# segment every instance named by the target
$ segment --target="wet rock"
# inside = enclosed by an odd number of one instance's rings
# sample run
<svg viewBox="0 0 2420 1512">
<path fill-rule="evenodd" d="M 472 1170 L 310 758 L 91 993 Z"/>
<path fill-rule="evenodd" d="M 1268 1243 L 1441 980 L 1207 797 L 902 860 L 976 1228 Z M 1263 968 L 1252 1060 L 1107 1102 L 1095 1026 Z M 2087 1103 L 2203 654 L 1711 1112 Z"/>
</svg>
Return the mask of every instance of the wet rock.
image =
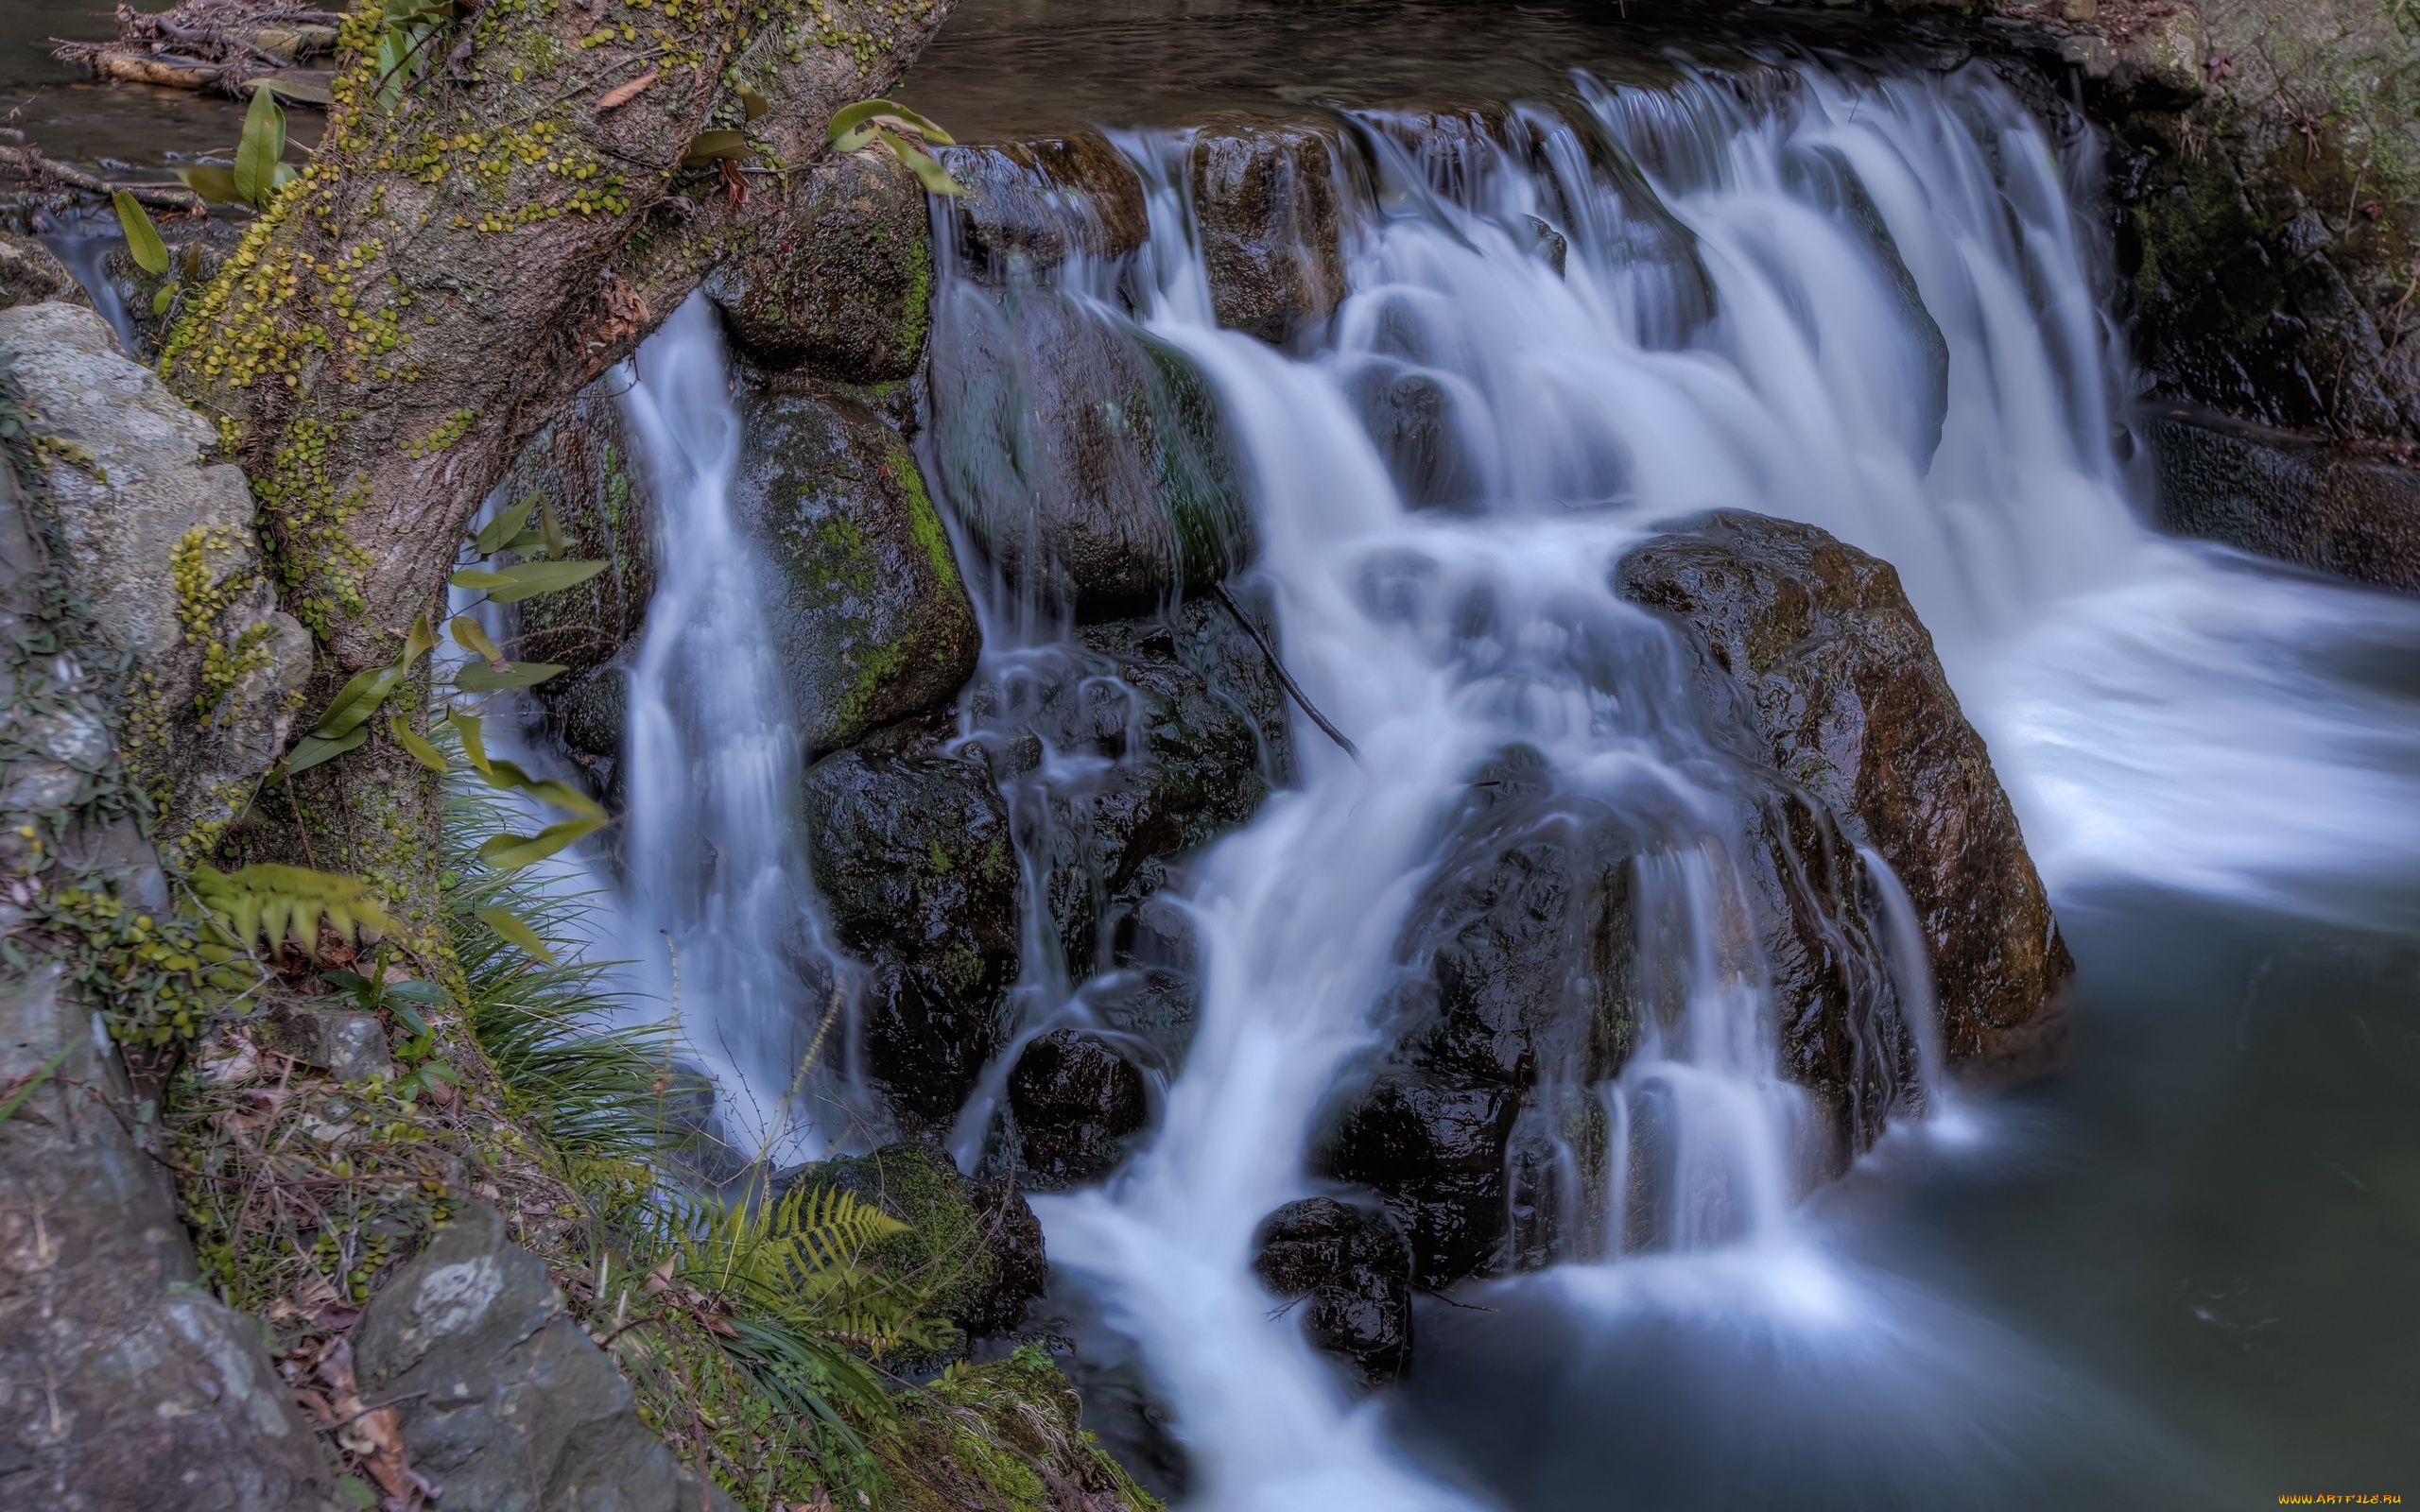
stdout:
<svg viewBox="0 0 2420 1512">
<path fill-rule="evenodd" d="M 1301 1301 L 1304 1332 L 1316 1347 L 1350 1361 L 1370 1384 L 1396 1379 L 1409 1365 L 1412 1342 L 1412 1257 L 1407 1239 L 1383 1211 L 1351 1206 L 1325 1196 L 1287 1203 L 1262 1221 L 1255 1237 L 1254 1273 L 1279 1297 Z"/>
<path fill-rule="evenodd" d="M 1008 1098 L 1017 1132 L 1020 1169 L 1033 1188 L 1046 1191 L 1086 1184 L 1108 1174 L 1124 1159 L 1127 1139 L 1144 1128 L 1148 1115 L 1147 1087 L 1142 1073 L 1098 1039 L 1063 1028 L 1036 1037 L 1021 1052 L 1008 1080 Z"/>
<path fill-rule="evenodd" d="M 1063 264 L 1072 255 L 1108 261 L 1139 249 L 1150 234 L 1143 183 L 1117 149 L 1097 132 L 1080 131 L 1063 137 L 940 149 L 940 157 L 956 180 L 972 192 L 954 206 L 961 255 L 970 270 L 994 282 L 1007 279 L 1015 267 L 1027 273 Z"/>
<path fill-rule="evenodd" d="M 868 1073 L 887 1091 L 895 1117 L 912 1130 L 946 1129 L 1003 1040 L 1000 1015 L 1018 967 L 1019 872 L 1009 838 L 1007 811 L 987 769 L 973 761 L 946 753 L 939 733 L 901 725 L 816 763 L 803 781 L 814 873 L 840 942 L 865 965 L 857 1025 Z"/>
<path fill-rule="evenodd" d="M 1235 118 L 1213 119 L 1197 129 L 1189 156 L 1188 183 L 1203 232 L 1222 323 L 1264 335 L 1322 319 L 1341 297 L 1342 146 L 1324 124 Z"/>
<path fill-rule="evenodd" d="M 1651 1022 L 1678 1023 L 1688 1004 L 1692 884 L 1676 859 L 1715 838 L 1695 817 L 1633 800 L 1618 803 L 1560 777 L 1535 749 L 1512 746 L 1480 768 L 1446 830 L 1439 865 L 1408 916 L 1398 945 L 1399 975 L 1377 1009 L 1385 1050 L 1362 1085 L 1340 1095 L 1314 1160 L 1322 1174 L 1375 1191 L 1409 1239 L 1418 1284 L 1437 1289 L 1465 1277 L 1601 1255 L 1613 1226 L 1608 1205 L 1617 1158 L 1633 1172 L 1618 1239 L 1625 1249 L 1658 1248 L 1671 1241 L 1651 1129 L 1636 1129 L 1625 1153 L 1595 1089 L 1617 1075 Z M 1785 1073 L 1807 1091 L 1812 1117 L 1799 1153 L 1804 1181 L 1836 1176 L 1913 1093 L 1917 1055 L 1878 936 L 1879 900 L 1857 855 L 1829 816 L 1745 754 L 1727 762 L 1718 750 L 1695 776 L 1732 803 L 1741 918 L 1721 932 L 1724 969 L 1766 981 Z"/>
<path fill-rule="evenodd" d="M 1327 129 L 1302 124 L 1222 122 L 1201 128 L 1191 147 L 1188 180 L 1219 323 L 1281 344 L 1302 330 L 1323 322 L 1341 301 L 1346 289 L 1342 247 L 1343 154 Z"/>
<path fill-rule="evenodd" d="M 593 1509 L 596 1512 L 682 1512 L 703 1505 L 726 1512 L 735 1504 L 717 1488 L 703 1488 L 636 1416 L 632 1393 L 614 1364 L 571 1316 L 540 1259 L 510 1242 L 501 1216 L 485 1204 L 471 1204 L 375 1296 L 352 1335 L 354 1366 L 365 1400 L 398 1402 L 401 1433 L 410 1465 L 441 1488 L 445 1501 L 463 1507 Z"/>
<path fill-rule="evenodd" d="M 1433 373 L 1392 369 L 1374 363 L 1354 386 L 1363 421 L 1405 504 L 1414 508 L 1433 508 L 1460 512 L 1474 508 L 1483 497 L 1485 481 L 1455 422 L 1453 400 L 1444 381 Z"/>
<path fill-rule="evenodd" d="M 519 634 L 510 650 L 520 659 L 563 665 L 567 672 L 541 687 L 540 696 L 552 706 L 585 676 L 634 644 L 656 583 L 651 510 L 615 398 L 624 381 L 613 373 L 581 390 L 565 411 L 527 443 L 494 492 L 501 507 L 512 507 L 534 496 L 552 504 L 571 558 L 609 561 L 607 570 L 572 588 L 526 599 L 514 607 Z M 613 755 L 618 738 L 596 754 Z"/>
<path fill-rule="evenodd" d="M 2144 422 L 2159 478 L 2158 521 L 2164 529 L 2384 587 L 2420 593 L 2420 471 L 2377 455 L 2363 455 L 2322 439 L 2246 425 L 2208 412 L 2170 411 Z"/>
<path fill-rule="evenodd" d="M 254 1321 L 221 1305 L 202 1287 L 164 1170 L 134 1143 L 135 1100 L 116 1057 L 96 1051 L 89 1009 L 62 989 L 60 969 L 37 959 L 32 971 L 0 984 L 0 1087 L 27 1091 L 0 1129 L 0 1506 L 96 1512 L 136 1507 L 172 1512 L 323 1512 L 337 1505 L 333 1471 L 270 1362 Z"/>
<path fill-rule="evenodd" d="M 998 296 L 976 284 L 953 286 L 942 313 L 931 370 L 936 489 L 994 569 L 1029 600 L 1074 607 L 1082 619 L 1107 618 L 1147 610 L 1181 593 L 1199 592 L 1249 563 L 1257 547 L 1241 477 L 1215 393 L 1192 359 L 1122 318 L 1050 289 L 1016 289 Z"/>
<path fill-rule="evenodd" d="M 772 369 L 802 369 L 814 376 L 851 383 L 884 383 L 907 379 L 917 369 L 929 327 L 933 271 L 925 193 L 909 173 L 887 153 L 826 154 L 792 180 L 787 214 L 725 260 L 707 280 L 706 290 L 721 309 L 735 344 L 757 362 Z"/>
<path fill-rule="evenodd" d="M 1047 1270 L 1041 1228 L 1022 1196 L 1006 1181 L 968 1181 L 939 1148 L 918 1143 L 893 1143 L 871 1153 L 791 1168 L 775 1176 L 773 1190 L 786 1194 L 798 1182 L 841 1189 L 908 1225 L 907 1231 L 883 1238 L 869 1249 L 868 1262 L 919 1284 L 948 1277 L 936 1306 L 971 1337 L 995 1336 L 1016 1329 L 1030 1302 L 1043 1295 Z"/>
<path fill-rule="evenodd" d="M 1830 810 L 1850 840 L 1878 851 L 1906 886 L 1930 954 L 1945 1054 L 1953 1066 L 2011 1067 L 2037 1060 L 2053 1049 L 2065 1021 L 2053 1005 L 2074 968 L 1984 745 L 1965 718 L 1892 567 L 1810 526 L 1723 510 L 1689 529 L 1635 547 L 1616 567 L 1614 583 L 1623 596 L 1673 616 L 1700 638 L 1713 668 L 1743 693 L 1774 766 Z"/>
<path fill-rule="evenodd" d="M 975 668 L 981 636 L 945 530 L 926 493 L 920 467 L 896 431 L 858 398 L 827 388 L 809 394 L 757 387 L 743 396 L 743 460 L 732 495 L 737 520 L 760 546 L 774 577 L 767 604 L 767 629 L 787 679 L 800 738 L 810 751 L 829 750 L 881 724 L 936 708 L 952 698 Z"/>
<path fill-rule="evenodd" d="M 1011 793 L 1029 850 L 1047 859 L 1046 896 L 1072 979 L 1117 971 L 1163 977 L 1180 971 L 1184 948 L 1159 948 L 1183 923 L 1166 912 L 1145 929 L 1135 912 L 1167 880 L 1169 864 L 1251 818 L 1274 786 L 1291 781 L 1293 758 L 1284 696 L 1258 645 L 1219 601 L 1195 599 L 1169 615 L 1083 627 L 1074 646 L 1007 664 L 971 698 L 977 747 Z M 1267 607 L 1249 593 L 1238 599 L 1270 624 Z M 1040 767 L 1045 749 L 1057 753 L 1051 774 Z"/>
<path fill-rule="evenodd" d="M 49 249 L 34 238 L 0 229 L 0 308 L 56 300 L 89 306 L 91 301 L 66 266 Z"/>
<path fill-rule="evenodd" d="M 156 832 L 173 859 L 201 853 L 249 799 L 254 782 L 283 751 L 296 713 L 292 701 L 311 671 L 310 637 L 275 601 L 255 539 L 253 503 L 240 469 L 203 461 L 218 445 L 214 427 L 177 399 L 154 372 L 126 358 L 106 322 L 87 307 L 54 301 L 0 311 L 0 344 L 15 353 L 14 370 L 43 431 L 66 442 L 49 463 L 47 494 L 75 587 L 86 595 L 107 648 L 131 658 L 119 746 L 127 765 L 162 811 Z"/>
<path fill-rule="evenodd" d="M 383 1025 L 375 1014 L 357 1010 L 279 1008 L 257 1022 L 258 1038 L 265 1046 L 296 1056 L 306 1063 L 325 1071 L 340 1084 L 353 1084 L 393 1074 L 393 1064 Z"/>
<path fill-rule="evenodd" d="M 1144 1491 L 1087 1426 L 1094 1403 L 1081 1399 L 1045 1349 L 1028 1343 L 986 1363 L 966 1366 L 901 1398 L 898 1428 L 873 1440 L 899 1512 L 959 1512 L 977 1508 L 1032 1508 L 1041 1512 L 1158 1512 L 1163 1503 Z"/>
</svg>

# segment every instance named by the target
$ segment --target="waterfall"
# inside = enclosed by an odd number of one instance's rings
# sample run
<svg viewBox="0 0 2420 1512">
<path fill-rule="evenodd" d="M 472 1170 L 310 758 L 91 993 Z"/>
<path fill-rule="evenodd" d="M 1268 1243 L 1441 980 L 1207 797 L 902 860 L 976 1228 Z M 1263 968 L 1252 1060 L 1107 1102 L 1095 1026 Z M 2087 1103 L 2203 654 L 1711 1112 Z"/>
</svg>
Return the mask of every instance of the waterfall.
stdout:
<svg viewBox="0 0 2420 1512">
<path fill-rule="evenodd" d="M 647 965 L 683 1036 L 716 1077 L 721 1138 L 745 1159 L 769 1151 L 779 1163 L 818 1157 L 840 1125 L 823 1048 L 844 1035 L 849 985 L 842 957 L 826 943 L 798 816 L 802 751 L 766 628 L 764 585 L 756 558 L 734 521 L 729 496 L 743 436 L 715 309 L 701 294 L 682 305 L 630 363 L 622 410 L 655 508 L 658 583 L 629 688 L 626 951 Z"/>
<path fill-rule="evenodd" d="M 1754 845 L 1748 803 L 1682 692 L 1671 632 L 1613 593 L 1609 569 L 1631 543 L 1703 510 L 1735 507 L 1819 524 L 1896 564 L 2050 863 L 2084 872 L 2122 851 L 2104 833 L 2079 841 L 2046 801 L 2062 755 L 2011 713 L 2053 608 L 2201 580 L 2215 569 L 2138 527 L 2114 441 L 2119 373 L 2067 167 L 2026 109 L 1987 73 L 1872 80 L 1801 69 L 1650 92 L 1581 85 L 1575 101 L 1515 107 L 1498 134 L 1372 111 L 1353 117 L 1370 179 L 1343 234 L 1350 293 L 1325 327 L 1282 350 L 1215 325 L 1176 137 L 1132 133 L 1119 142 L 1146 184 L 1150 239 L 1115 266 L 1082 256 L 998 309 L 1063 301 L 1181 349 L 1211 378 L 1240 453 L 1292 671 L 1361 751 L 1301 743 L 1302 779 L 1193 868 L 1187 901 L 1202 957 L 1201 1026 L 1150 1146 L 1106 1186 L 1037 1200 L 1054 1261 L 1087 1278 L 1110 1323 L 1137 1341 L 1192 1455 L 1201 1507 L 1390 1508 L 1463 1504 L 1389 1450 L 1380 1408 L 1351 1404 L 1250 1270 L 1260 1217 L 1313 1189 L 1305 1160 L 1325 1108 L 1374 1050 L 1408 912 L 1446 864 L 1441 829 L 1481 764 L 1512 747 L 1542 755 L 1561 800 L 1631 836 L 1641 1040 L 1612 1082 L 1558 1089 L 1612 1131 L 1596 1159 L 1559 1145 L 1558 1173 L 1601 1213 L 1596 1241 L 1564 1244 L 1554 1284 L 1602 1314 L 1677 1307 L 1826 1327 L 1875 1307 L 1806 1230 L 1809 1099 L 1780 1075 L 1766 966 L 1739 926 Z M 1882 872 L 1875 934 L 1898 1012 L 1930 1011 L 1930 984 L 1897 883 Z M 1411 385 L 1432 397 L 1431 455 L 1409 476 L 1370 400 Z M 1910 1025 L 1923 1078 L 1937 1085 L 1938 1042 L 1925 1022 Z M 999 315 L 961 284 L 959 321 Z M 979 1150 L 981 1109 L 959 1133 L 962 1159 Z M 936 364 L 964 331 L 943 311 Z"/>
</svg>

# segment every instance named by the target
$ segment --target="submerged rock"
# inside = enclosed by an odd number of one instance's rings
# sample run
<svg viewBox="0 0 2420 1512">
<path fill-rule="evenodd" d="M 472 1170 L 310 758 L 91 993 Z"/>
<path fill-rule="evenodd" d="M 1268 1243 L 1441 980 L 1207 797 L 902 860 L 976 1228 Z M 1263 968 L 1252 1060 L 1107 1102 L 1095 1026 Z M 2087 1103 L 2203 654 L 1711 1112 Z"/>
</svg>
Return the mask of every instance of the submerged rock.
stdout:
<svg viewBox="0 0 2420 1512">
<path fill-rule="evenodd" d="M 631 1390 L 614 1364 L 570 1314 L 540 1259 L 511 1243 L 495 1210 L 475 1202 L 378 1291 L 357 1324 L 351 1343 L 362 1395 L 372 1402 L 396 1402 L 406 1460 L 460 1507 L 560 1507 L 577 1512 L 681 1512 L 703 1506 L 727 1512 L 735 1505 L 719 1487 L 702 1486 L 638 1418 Z"/>
<path fill-rule="evenodd" d="M 1199 129 L 1191 146 L 1188 181 L 1219 323 L 1280 345 L 1299 332 L 1324 321 L 1341 301 L 1346 290 L 1342 240 L 1344 208 L 1349 201 L 1343 179 L 1344 155 L 1330 129 L 1300 123 L 1220 122 Z"/>
<path fill-rule="evenodd" d="M 67 554 L 64 573 L 87 600 L 108 649 L 130 658 L 119 752 L 160 813 L 156 833 L 174 860 L 202 854 L 251 798 L 254 782 L 283 752 L 312 662 L 311 637 L 279 608 L 256 539 L 254 504 L 240 468 L 204 461 L 219 444 L 214 426 L 174 396 L 157 374 L 125 357 L 107 323 L 88 306 L 53 301 L 0 310 L 0 334 L 40 432 L 59 439 L 48 463 L 47 499 Z"/>
<path fill-rule="evenodd" d="M 732 495 L 736 519 L 759 545 L 773 576 L 767 601 L 767 630 L 787 679 L 800 739 L 811 753 L 844 745 L 872 728 L 940 706 L 952 698 L 975 668 L 981 636 L 945 530 L 926 493 L 919 465 L 897 432 L 857 397 L 827 389 L 804 393 L 753 387 L 742 398 L 743 458 Z"/>
<path fill-rule="evenodd" d="M 1018 970 L 1019 871 L 1010 841 L 1006 808 L 985 766 L 947 752 L 938 732 L 899 725 L 818 762 L 804 776 L 804 800 L 815 882 L 829 906 L 837 937 L 866 968 L 858 1003 L 860 1038 L 867 1071 L 888 1094 L 894 1115 L 911 1131 L 945 1130 L 1003 1040 L 1003 1004 Z"/>
<path fill-rule="evenodd" d="M 1675 617 L 1703 645 L 1705 675 L 1726 679 L 1747 697 L 1754 730 L 1777 769 L 1829 809 L 1851 840 L 1878 851 L 1907 889 L 1929 953 L 1945 1052 L 1952 1066 L 2017 1067 L 2052 1052 L 2065 1022 L 2054 1003 L 2074 969 L 2008 800 L 1892 567 L 1812 526 L 1725 510 L 1689 529 L 1646 542 L 1622 558 L 1614 577 L 1621 595 Z"/>
<path fill-rule="evenodd" d="M 1255 1236 L 1254 1271 L 1274 1295 L 1301 1302 L 1304 1332 L 1316 1347 L 1350 1361 L 1369 1384 L 1399 1378 L 1409 1365 L 1412 1343 L 1412 1255 L 1404 1235 L 1383 1211 L 1351 1206 L 1325 1196 L 1287 1203 L 1264 1219 Z"/>
<path fill-rule="evenodd" d="M 1033 1188 L 1046 1191 L 1085 1184 L 1110 1173 L 1125 1157 L 1125 1142 L 1145 1127 L 1149 1110 L 1147 1087 L 1142 1072 L 1098 1039 L 1066 1028 L 1046 1032 L 1026 1044 L 1008 1078 L 1008 1100 L 1017 1131 L 1019 1169 Z"/>
<path fill-rule="evenodd" d="M 951 288 L 931 368 L 936 486 L 993 566 L 1028 600 L 1073 607 L 1085 619 L 1134 613 L 1178 594 L 1201 591 L 1248 564 L 1257 548 L 1241 477 L 1215 393 L 1193 359 L 1128 320 L 1058 291 L 1020 287 L 996 296 L 977 284 Z"/>
<path fill-rule="evenodd" d="M 867 384 L 906 380 L 918 367 L 930 323 L 932 264 L 926 194 L 906 168 L 885 152 L 826 154 L 791 178 L 785 215 L 737 248 L 708 278 L 705 288 L 722 311 L 735 345 L 769 369 L 799 368 L 819 378 Z"/>
</svg>

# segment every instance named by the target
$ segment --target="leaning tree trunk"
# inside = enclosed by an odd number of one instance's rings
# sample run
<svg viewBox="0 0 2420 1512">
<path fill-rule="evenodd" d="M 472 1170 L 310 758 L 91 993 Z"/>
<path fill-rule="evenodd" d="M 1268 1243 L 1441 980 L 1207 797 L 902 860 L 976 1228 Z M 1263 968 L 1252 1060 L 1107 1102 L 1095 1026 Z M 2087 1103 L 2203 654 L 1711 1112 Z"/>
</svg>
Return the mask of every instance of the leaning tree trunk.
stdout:
<svg viewBox="0 0 2420 1512">
<path fill-rule="evenodd" d="M 223 445 L 251 479 L 283 605 L 311 629 L 322 652 L 312 696 L 322 703 L 349 674 L 394 660 L 415 617 L 437 613 L 466 523 L 519 449 L 584 384 L 629 352 L 753 219 L 780 215 L 791 174 L 823 150 L 826 121 L 840 105 L 885 91 L 935 31 L 956 0 L 457 0 L 459 10 L 402 70 L 379 69 L 379 5 L 349 18 L 335 100 L 316 160 L 267 212 L 171 336 L 161 366 L 173 387 L 219 424 Z M 428 919 L 434 885 L 435 780 L 394 742 L 380 717 L 368 745 L 294 780 L 309 837 L 275 842 L 324 868 L 372 871 L 407 918 Z M 695 135 L 707 129 L 746 129 L 750 157 L 743 168 L 680 166 Z M 760 95 L 752 123 L 742 90 Z"/>
</svg>

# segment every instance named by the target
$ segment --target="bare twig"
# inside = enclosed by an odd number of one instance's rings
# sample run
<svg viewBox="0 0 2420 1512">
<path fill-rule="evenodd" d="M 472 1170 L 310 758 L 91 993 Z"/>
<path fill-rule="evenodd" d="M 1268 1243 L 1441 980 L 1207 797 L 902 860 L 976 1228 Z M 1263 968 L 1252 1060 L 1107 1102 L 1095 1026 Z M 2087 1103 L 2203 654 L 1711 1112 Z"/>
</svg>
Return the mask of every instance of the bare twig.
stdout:
<svg viewBox="0 0 2420 1512">
<path fill-rule="evenodd" d="M 1353 759 L 1358 760 L 1357 747 L 1313 705 L 1287 670 L 1274 647 L 1259 627 L 1245 612 L 1224 583 L 1214 585 L 1218 596 L 1263 652 L 1270 667 L 1283 688 L 1312 721 Z"/>
</svg>

